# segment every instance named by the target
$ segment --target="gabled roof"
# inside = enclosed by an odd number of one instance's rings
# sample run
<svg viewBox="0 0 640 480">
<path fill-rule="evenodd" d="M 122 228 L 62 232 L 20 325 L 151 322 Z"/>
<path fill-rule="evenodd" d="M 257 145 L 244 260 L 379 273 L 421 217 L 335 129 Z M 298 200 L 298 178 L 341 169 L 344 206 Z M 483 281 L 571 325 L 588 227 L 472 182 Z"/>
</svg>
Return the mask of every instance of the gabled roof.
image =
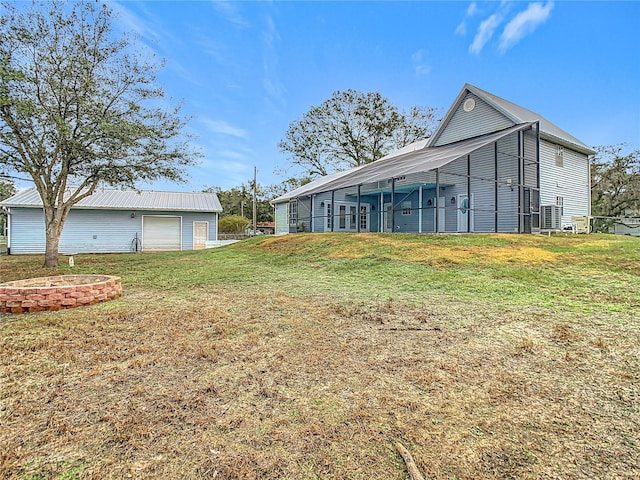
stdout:
<svg viewBox="0 0 640 480">
<path fill-rule="evenodd" d="M 80 201 L 72 209 L 139 210 L 166 211 L 221 212 L 222 208 L 216 193 L 192 192 L 171 192 L 99 189 L 90 196 Z M 42 201 L 35 187 L 31 187 L 1 202 L 0 206 L 11 207 L 42 208 Z"/>
<path fill-rule="evenodd" d="M 446 128 L 460 103 L 468 93 L 471 93 L 484 101 L 511 120 L 514 124 L 518 124 L 530 122 L 540 122 L 541 137 L 568 147 L 585 154 L 591 155 L 596 152 L 585 144 L 541 115 L 476 87 L 467 83 L 464 86 L 454 102 L 429 141 L 428 145 L 434 145 L 442 133 Z"/>
<path fill-rule="evenodd" d="M 464 140 L 443 146 L 431 147 L 426 146 L 426 140 L 419 141 L 374 162 L 360 167 L 324 177 L 288 193 L 271 201 L 272 204 L 281 203 L 290 199 L 322 192 L 387 180 L 410 174 L 426 172 L 434 170 L 517 131 L 529 129 L 535 124 L 530 122 L 521 124 L 496 132 Z"/>
</svg>

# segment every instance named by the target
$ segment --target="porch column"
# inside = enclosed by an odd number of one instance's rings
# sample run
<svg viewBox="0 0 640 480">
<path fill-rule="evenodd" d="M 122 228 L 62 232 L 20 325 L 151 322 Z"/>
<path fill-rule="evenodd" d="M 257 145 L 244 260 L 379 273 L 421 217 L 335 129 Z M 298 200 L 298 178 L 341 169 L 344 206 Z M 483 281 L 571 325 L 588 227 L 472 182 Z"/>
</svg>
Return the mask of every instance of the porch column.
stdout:
<svg viewBox="0 0 640 480">
<path fill-rule="evenodd" d="M 436 171 L 436 186 L 435 213 L 434 217 L 435 221 L 434 229 L 435 233 L 439 233 L 439 226 L 440 194 L 439 171 L 439 167 Z"/>
<path fill-rule="evenodd" d="M 422 224 L 423 218 L 423 188 L 421 184 L 419 187 L 419 204 L 418 206 L 419 210 L 418 215 L 419 225 L 419 229 L 418 233 L 422 233 L 423 228 Z"/>
<path fill-rule="evenodd" d="M 335 190 L 331 190 L 331 214 L 330 216 L 331 220 L 331 232 L 334 232 L 335 204 Z"/>
<path fill-rule="evenodd" d="M 384 212 L 383 208 L 384 204 L 384 192 L 381 191 L 380 196 L 380 202 L 379 207 L 380 215 L 379 228 L 379 232 L 382 233 L 384 232 Z"/>
<path fill-rule="evenodd" d="M 357 196 L 357 213 L 356 217 L 357 227 L 357 233 L 360 233 L 361 229 L 360 228 L 360 219 L 361 211 L 360 213 L 361 205 L 361 185 L 358 185 Z"/>
<path fill-rule="evenodd" d="M 392 220 L 392 226 L 391 228 L 392 232 L 395 232 L 395 183 L 396 179 L 392 178 L 391 202 L 392 212 L 391 211 Z"/>
</svg>

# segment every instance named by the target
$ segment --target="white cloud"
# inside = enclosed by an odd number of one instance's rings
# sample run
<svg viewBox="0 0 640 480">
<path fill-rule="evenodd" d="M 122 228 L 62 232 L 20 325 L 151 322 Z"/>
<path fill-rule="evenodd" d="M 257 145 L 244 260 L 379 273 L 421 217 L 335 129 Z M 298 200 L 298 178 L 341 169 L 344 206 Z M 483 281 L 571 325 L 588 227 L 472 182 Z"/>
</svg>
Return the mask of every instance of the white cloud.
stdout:
<svg viewBox="0 0 640 480">
<path fill-rule="evenodd" d="M 504 52 L 519 42 L 524 37 L 534 32 L 536 28 L 547 20 L 554 6 L 553 2 L 548 2 L 544 5 L 540 2 L 535 2 L 528 5 L 527 9 L 517 14 L 505 27 L 500 38 L 499 51 Z"/>
<path fill-rule="evenodd" d="M 419 50 L 412 54 L 411 59 L 412 64 L 415 72 L 417 76 L 423 76 L 428 75 L 431 71 L 431 66 L 426 62 L 424 58 L 425 54 L 424 50 Z"/>
<path fill-rule="evenodd" d="M 476 54 L 476 55 L 480 53 L 486 44 L 492 37 L 495 31 L 502 21 L 503 16 L 499 12 L 493 14 L 482 22 L 479 27 L 472 43 L 469 48 L 469 52 Z"/>
<path fill-rule="evenodd" d="M 460 24 L 455 28 L 455 34 L 464 36 L 466 34 L 467 24 L 467 20 L 480 12 L 477 6 L 476 2 L 472 2 L 467 9 L 464 17 Z"/>
<path fill-rule="evenodd" d="M 233 126 L 224 121 L 219 121 L 207 119 L 203 119 L 205 120 L 200 120 L 208 129 L 211 132 L 215 134 L 220 134 L 243 138 L 247 136 L 247 132 L 245 130 Z"/>
<path fill-rule="evenodd" d="M 215 10 L 223 17 L 228 21 L 237 27 L 243 29 L 250 27 L 250 22 L 243 17 L 240 13 L 238 9 L 237 4 L 229 1 L 214 1 L 212 3 Z"/>
<path fill-rule="evenodd" d="M 264 43 L 263 62 L 264 75 L 263 82 L 263 86 L 268 96 L 274 101 L 279 104 L 284 103 L 285 86 L 280 79 L 278 65 L 279 61 L 277 51 L 277 46 L 281 41 L 281 37 L 272 16 L 266 16 L 267 27 L 262 35 Z"/>
</svg>

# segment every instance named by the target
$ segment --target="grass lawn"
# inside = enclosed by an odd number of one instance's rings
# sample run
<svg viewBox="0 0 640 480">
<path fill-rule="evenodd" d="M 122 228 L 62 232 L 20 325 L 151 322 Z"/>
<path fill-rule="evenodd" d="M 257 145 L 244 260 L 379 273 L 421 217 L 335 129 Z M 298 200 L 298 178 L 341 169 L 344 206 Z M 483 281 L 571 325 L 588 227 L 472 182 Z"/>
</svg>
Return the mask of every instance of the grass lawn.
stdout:
<svg viewBox="0 0 640 480">
<path fill-rule="evenodd" d="M 122 277 L 124 297 L 108 303 L 58 312 L 0 316 L 0 478 L 21 479 L 130 478 L 241 479 L 407 479 L 407 470 L 393 443 L 400 441 L 411 453 L 420 471 L 429 479 L 640 479 L 640 238 L 600 235 L 589 236 L 302 234 L 292 236 L 257 238 L 214 250 L 160 254 L 78 255 L 71 269 L 63 256 L 58 273 L 108 273 Z M 47 275 L 40 256 L 0 257 L 1 281 Z"/>
</svg>

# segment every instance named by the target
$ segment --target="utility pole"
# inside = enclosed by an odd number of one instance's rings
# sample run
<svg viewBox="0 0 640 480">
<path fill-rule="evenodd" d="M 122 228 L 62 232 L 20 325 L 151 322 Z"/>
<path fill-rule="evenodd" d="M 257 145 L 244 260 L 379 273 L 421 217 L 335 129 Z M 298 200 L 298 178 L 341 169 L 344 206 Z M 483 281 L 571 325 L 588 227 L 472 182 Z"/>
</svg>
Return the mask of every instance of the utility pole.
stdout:
<svg viewBox="0 0 640 480">
<path fill-rule="evenodd" d="M 257 168 L 258 167 L 254 166 L 254 170 L 253 191 L 253 235 L 255 236 L 257 232 L 257 206 L 256 202 L 257 194 Z"/>
</svg>

